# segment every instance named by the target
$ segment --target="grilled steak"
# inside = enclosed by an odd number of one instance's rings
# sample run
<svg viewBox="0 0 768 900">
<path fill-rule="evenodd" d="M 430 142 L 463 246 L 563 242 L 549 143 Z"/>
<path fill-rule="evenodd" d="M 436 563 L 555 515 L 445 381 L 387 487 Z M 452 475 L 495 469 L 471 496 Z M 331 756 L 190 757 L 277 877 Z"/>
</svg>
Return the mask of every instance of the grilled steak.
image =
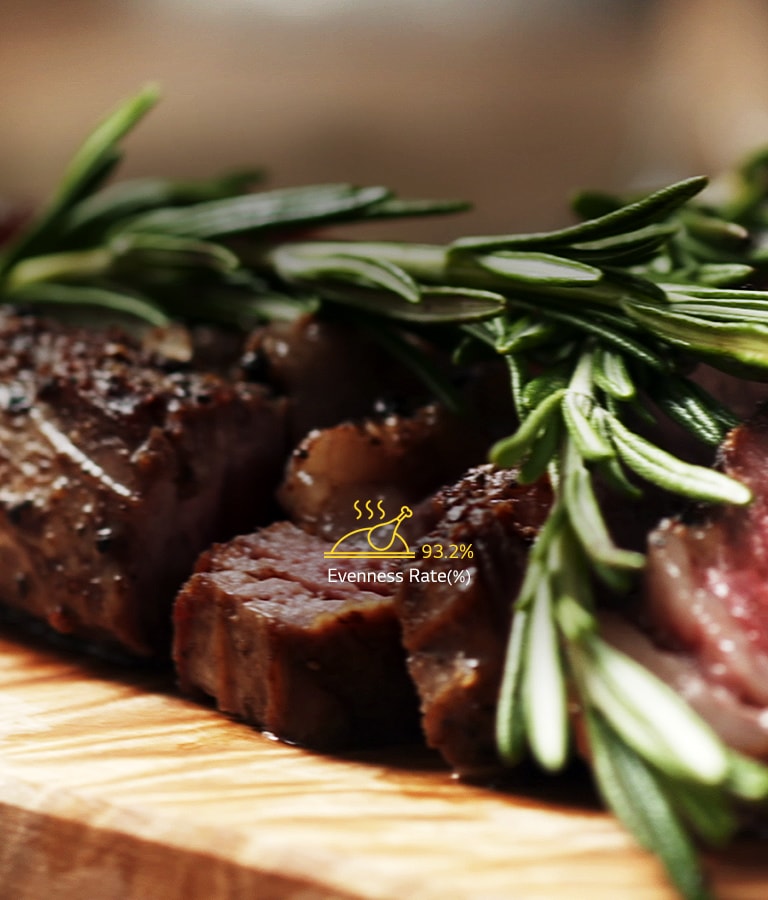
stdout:
<svg viewBox="0 0 768 900">
<path fill-rule="evenodd" d="M 768 409 L 763 409 L 755 418 L 731 432 L 720 452 L 722 470 L 751 486 L 755 499 L 749 507 L 713 507 L 698 511 L 690 520 L 667 519 L 651 534 L 641 620 L 646 636 L 626 625 L 607 624 L 608 637 L 669 681 L 736 749 L 768 758 Z"/>
<path fill-rule="evenodd" d="M 439 548 L 411 568 L 396 597 L 411 674 L 419 690 L 425 738 L 460 775 L 483 776 L 498 767 L 494 736 L 494 720 L 512 608 L 531 542 L 547 513 L 551 500 L 549 486 L 541 483 L 530 486 L 519 486 L 512 470 L 498 470 L 486 465 L 472 470 L 456 484 L 439 492 L 431 502 L 436 524 L 423 543 Z M 471 546 L 472 556 L 451 559 L 451 546 Z M 459 580 L 449 578 L 449 572 L 462 572 Z"/>
<path fill-rule="evenodd" d="M 215 547 L 203 556 L 176 600 L 174 656 L 182 692 L 214 696 L 218 707 L 287 741 L 322 750 L 398 741 L 418 734 L 417 698 L 407 673 L 392 597 L 397 572 L 391 562 L 353 559 L 326 560 L 323 555 L 330 545 L 284 521 Z"/>
<path fill-rule="evenodd" d="M 172 595 L 192 568 L 197 554 L 211 543 L 265 520 L 272 512 L 272 494 L 287 452 L 281 410 L 260 387 L 231 385 L 214 376 L 194 372 L 166 371 L 161 361 L 145 354 L 125 336 L 78 330 L 6 313 L 0 317 L 0 554 L 0 603 L 45 621 L 56 630 L 142 656 L 168 652 Z"/>
</svg>

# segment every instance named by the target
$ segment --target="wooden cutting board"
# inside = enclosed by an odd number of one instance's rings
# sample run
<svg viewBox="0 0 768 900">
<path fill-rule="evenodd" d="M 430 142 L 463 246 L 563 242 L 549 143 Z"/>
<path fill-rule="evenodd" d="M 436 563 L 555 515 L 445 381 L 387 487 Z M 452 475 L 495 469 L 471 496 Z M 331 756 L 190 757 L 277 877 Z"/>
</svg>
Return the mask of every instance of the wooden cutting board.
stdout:
<svg viewBox="0 0 768 900">
<path fill-rule="evenodd" d="M 655 861 L 635 847 L 612 819 L 594 806 L 585 787 L 571 781 L 522 783 L 517 793 L 499 793 L 456 783 L 429 752 L 412 749 L 341 758 L 319 756 L 272 741 L 237 723 L 175 696 L 169 676 L 131 672 L 36 645 L 8 631 L 0 631 L 0 898 L 12 900 L 107 900 L 241 900 L 326 900 L 330 898 L 377 900 L 555 900 L 587 897 L 591 900 L 662 900 L 673 897 Z M 709 863 L 722 897 L 762 900 L 768 895 L 768 853 L 758 844 L 741 844 Z"/>
</svg>

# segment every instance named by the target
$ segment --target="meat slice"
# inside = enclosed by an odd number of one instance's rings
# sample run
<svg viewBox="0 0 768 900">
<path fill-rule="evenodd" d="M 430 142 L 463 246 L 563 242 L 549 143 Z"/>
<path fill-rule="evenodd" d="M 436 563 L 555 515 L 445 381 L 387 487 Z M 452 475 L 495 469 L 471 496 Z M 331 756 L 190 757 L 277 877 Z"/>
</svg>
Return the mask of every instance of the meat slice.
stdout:
<svg viewBox="0 0 768 900">
<path fill-rule="evenodd" d="M 768 409 L 763 408 L 753 419 L 731 432 L 719 453 L 722 470 L 750 486 L 755 498 L 749 507 L 723 506 L 698 510 L 689 520 L 667 519 L 650 535 L 641 622 L 648 634 L 646 641 L 623 634 L 619 639 L 622 646 L 633 655 L 646 658 L 650 666 L 678 688 L 697 710 L 737 748 L 761 756 L 768 756 Z"/>
<path fill-rule="evenodd" d="M 124 335 L 80 330 L 5 313 L 0 319 L 0 603 L 48 623 L 55 630 L 136 655 L 168 654 L 172 598 L 202 549 L 271 516 L 274 490 L 287 452 L 282 409 L 260 387 L 230 384 L 212 375 L 188 371 L 167 371 L 163 361 L 146 354 Z"/>
<path fill-rule="evenodd" d="M 356 422 L 345 422 L 328 429 L 312 431 L 293 452 L 277 496 L 289 517 L 304 529 L 333 541 L 359 523 L 366 501 L 373 509 L 398 510 L 404 503 L 413 506 L 485 458 L 491 441 L 490 432 L 470 417 L 453 414 L 437 403 L 420 408 L 413 416 L 393 415 Z M 423 533 L 421 519 L 417 518 L 406 525 L 405 534 L 413 537 Z"/>
<path fill-rule="evenodd" d="M 547 483 L 519 486 L 513 470 L 499 470 L 487 465 L 472 470 L 456 484 L 439 492 L 431 502 L 436 525 L 422 544 L 432 547 L 428 557 L 409 567 L 396 598 L 411 673 L 420 695 L 423 729 L 427 740 L 461 776 L 481 777 L 499 767 L 494 738 L 494 719 L 512 611 L 531 543 L 548 512 L 552 497 Z"/>
<path fill-rule="evenodd" d="M 321 750 L 398 742 L 418 734 L 418 704 L 407 670 L 392 595 L 399 574 L 392 560 L 324 559 L 330 545 L 285 521 L 214 548 L 203 556 L 176 600 L 174 654 L 181 691 L 212 696 L 219 708 L 286 741 Z"/>
</svg>

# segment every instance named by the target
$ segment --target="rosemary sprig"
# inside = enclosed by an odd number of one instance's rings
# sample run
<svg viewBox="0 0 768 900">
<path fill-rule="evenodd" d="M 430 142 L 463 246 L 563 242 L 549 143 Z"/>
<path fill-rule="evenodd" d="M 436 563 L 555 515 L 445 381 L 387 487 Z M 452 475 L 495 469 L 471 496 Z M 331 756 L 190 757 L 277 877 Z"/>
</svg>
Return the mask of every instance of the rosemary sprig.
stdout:
<svg viewBox="0 0 768 900">
<path fill-rule="evenodd" d="M 569 701 L 579 702 L 589 741 L 592 766 L 601 794 L 639 841 L 660 857 L 681 894 L 691 899 L 708 895 L 694 852 L 698 838 L 719 844 L 736 830 L 733 802 L 768 800 L 768 769 L 732 753 L 678 696 L 640 666 L 606 644 L 600 636 L 592 585 L 597 581 L 620 593 L 645 563 L 642 555 L 615 545 L 598 500 L 597 479 L 636 500 L 644 480 L 687 498 L 744 505 L 752 499 L 747 487 L 713 470 L 687 464 L 634 431 L 629 423 L 646 413 L 647 400 L 706 443 L 716 445 L 735 422 L 730 414 L 686 377 L 691 364 L 703 359 L 728 371 L 768 380 L 768 293 L 736 287 L 768 265 L 768 152 L 708 189 L 706 178 L 690 178 L 637 199 L 583 193 L 573 204 L 585 220 L 554 232 L 461 238 L 448 245 L 327 240 L 315 233 L 325 225 L 459 211 L 463 202 L 403 200 L 386 188 L 333 184 L 253 192 L 258 173 L 242 173 L 194 183 L 146 178 L 104 186 L 120 156 L 120 141 L 154 104 L 158 93 L 150 87 L 120 106 L 88 139 L 65 175 L 61 188 L 39 217 L 0 253 L 0 300 L 46 309 L 79 306 L 135 317 L 155 327 L 174 319 L 200 319 L 248 327 L 257 321 L 292 318 L 324 304 L 340 304 L 425 377 L 431 388 L 450 400 L 431 364 L 414 355 L 407 331 L 436 329 L 460 346 L 469 339 L 506 361 L 519 423 L 490 453 L 499 465 L 518 465 L 523 482 L 549 475 L 555 502 L 532 550 L 514 614 L 498 708 L 497 737 L 500 756 L 512 765 L 528 751 L 546 770 L 561 770 L 570 754 Z"/>
</svg>

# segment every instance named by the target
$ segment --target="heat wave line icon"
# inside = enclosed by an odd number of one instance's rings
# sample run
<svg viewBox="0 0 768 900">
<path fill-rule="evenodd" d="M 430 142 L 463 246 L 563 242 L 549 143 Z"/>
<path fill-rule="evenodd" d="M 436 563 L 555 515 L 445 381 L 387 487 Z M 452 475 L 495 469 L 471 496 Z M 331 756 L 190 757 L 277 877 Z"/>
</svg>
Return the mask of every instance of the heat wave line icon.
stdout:
<svg viewBox="0 0 768 900">
<path fill-rule="evenodd" d="M 403 505 L 397 515 L 385 521 L 351 530 L 344 535 L 336 542 L 331 550 L 324 553 L 325 558 L 343 558 L 372 559 L 376 558 L 403 559 L 413 559 L 416 553 L 411 551 L 407 541 L 399 532 L 400 525 L 414 514 L 410 507 Z M 353 505 L 359 519 L 363 516 L 359 501 L 355 501 Z M 371 519 L 374 515 L 370 500 L 365 502 L 365 507 Z M 380 499 L 376 505 L 382 519 L 386 514 Z M 358 549 L 365 542 L 368 548 Z"/>
</svg>

